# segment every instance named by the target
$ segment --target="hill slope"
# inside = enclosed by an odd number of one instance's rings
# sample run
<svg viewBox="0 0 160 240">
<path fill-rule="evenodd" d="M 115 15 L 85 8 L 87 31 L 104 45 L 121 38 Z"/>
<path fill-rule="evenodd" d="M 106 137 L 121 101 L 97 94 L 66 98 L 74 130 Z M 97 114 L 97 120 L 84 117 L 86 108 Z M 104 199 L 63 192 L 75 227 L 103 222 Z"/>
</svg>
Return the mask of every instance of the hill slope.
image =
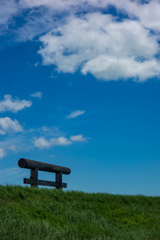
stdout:
<svg viewBox="0 0 160 240">
<path fill-rule="evenodd" d="M 92 194 L 75 191 L 69 191 L 65 192 L 57 189 L 43 189 L 15 186 L 0 186 L 0 240 L 41 240 L 57 240 L 70 239 L 68 240 L 78 239 L 103 240 L 101 239 L 116 240 L 130 240 L 134 239 L 139 240 L 160 240 L 160 197 L 130 196 L 119 195 L 101 194 L 102 193 Z"/>
</svg>

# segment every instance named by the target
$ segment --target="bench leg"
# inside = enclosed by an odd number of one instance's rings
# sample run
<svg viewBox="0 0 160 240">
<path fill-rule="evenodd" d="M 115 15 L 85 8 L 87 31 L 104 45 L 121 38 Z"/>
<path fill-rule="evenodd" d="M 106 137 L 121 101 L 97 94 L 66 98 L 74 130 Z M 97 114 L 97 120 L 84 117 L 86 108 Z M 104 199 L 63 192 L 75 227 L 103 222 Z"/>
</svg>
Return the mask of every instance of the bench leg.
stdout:
<svg viewBox="0 0 160 240">
<path fill-rule="evenodd" d="M 38 187 L 38 168 L 34 168 L 36 169 L 31 169 L 31 174 L 30 179 L 33 179 L 33 184 L 31 184 L 31 186 Z"/>
<path fill-rule="evenodd" d="M 62 189 L 62 172 L 58 172 L 60 173 L 56 173 L 56 181 L 57 185 L 56 188 L 58 189 Z"/>
</svg>

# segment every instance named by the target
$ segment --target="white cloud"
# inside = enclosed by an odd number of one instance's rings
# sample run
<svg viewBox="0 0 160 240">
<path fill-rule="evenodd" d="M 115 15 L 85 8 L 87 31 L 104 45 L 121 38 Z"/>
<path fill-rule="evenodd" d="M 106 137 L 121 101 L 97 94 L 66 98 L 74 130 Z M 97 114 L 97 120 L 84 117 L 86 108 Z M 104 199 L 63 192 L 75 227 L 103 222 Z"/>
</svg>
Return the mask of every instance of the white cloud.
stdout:
<svg viewBox="0 0 160 240">
<path fill-rule="evenodd" d="M 1 0 L 0 3 L 0 34 L 2 34 L 4 30 L 5 30 L 8 28 L 8 24 L 12 21 L 11 20 L 13 21 L 13 16 L 17 14 L 18 10 L 18 5 L 17 5 L 15 0 Z"/>
<path fill-rule="evenodd" d="M 9 168 L 1 170 L 0 171 L 0 179 L 4 179 L 3 178 L 5 179 L 14 175 L 16 175 L 20 173 L 21 171 L 21 169 L 16 167 L 12 167 L 14 168 Z"/>
<path fill-rule="evenodd" d="M 29 96 L 34 97 L 41 98 L 42 97 L 42 93 L 40 92 L 36 92 L 32 94 Z"/>
<path fill-rule="evenodd" d="M 22 42 L 24 41 L 31 40 L 31 41 L 37 36 L 39 36 L 49 31 L 54 27 L 52 26 L 57 26 L 58 23 L 54 15 L 55 12 L 48 8 L 40 8 L 38 9 L 33 9 L 29 12 L 28 16 L 25 17 L 25 24 L 20 27 L 19 27 L 14 30 L 13 29 L 13 34 L 15 34 L 16 41 Z M 39 64 L 40 63 L 36 63 L 33 65 L 37 67 Z"/>
<path fill-rule="evenodd" d="M 51 146 L 58 145 L 64 146 L 68 144 L 70 144 L 70 140 L 69 140 L 65 138 L 61 137 L 64 133 L 59 130 L 58 128 L 54 127 L 47 128 L 46 126 L 43 127 L 35 129 L 27 129 L 29 130 L 24 129 L 23 131 L 18 133 L 14 132 L 14 134 L 6 134 L 6 131 L 3 133 L 7 135 L 6 136 L 2 138 L 1 136 L 0 141 L 0 147 L 3 148 L 5 153 L 8 154 L 12 152 L 10 151 L 17 153 L 21 152 L 22 153 L 30 151 L 33 151 L 35 146 L 34 146 L 33 142 L 42 148 L 50 148 Z M 8 133 L 13 132 L 13 129 L 9 128 L 10 124 L 7 129 L 8 129 Z"/>
<path fill-rule="evenodd" d="M 59 13 L 59 15 L 64 12 L 69 14 L 67 15 L 86 12 L 101 11 L 106 9 L 110 6 L 114 6 L 119 12 L 123 12 L 127 14 L 132 18 L 138 18 L 138 21 L 144 26 L 148 28 L 160 31 L 160 27 L 159 23 L 160 19 L 160 1 L 156 0 L 148 1 L 142 3 L 137 0 L 131 1 L 133 0 L 123 0 L 119 1 L 115 0 L 87 0 L 89 1 L 83 0 L 66 0 L 68 1 L 60 0 L 59 1 L 53 0 L 20 0 L 17 6 L 22 9 L 28 9 L 28 8 L 32 9 L 31 13 L 27 17 L 25 26 L 21 27 L 22 38 L 32 39 L 36 35 L 40 35 L 50 29 L 51 25 L 53 26 L 55 24 L 55 20 L 52 18 Z M 43 15 L 39 16 L 39 13 Z"/>
<path fill-rule="evenodd" d="M 45 126 L 41 128 L 43 129 L 43 131 L 49 132 L 50 130 L 50 128 L 48 128 Z M 58 130 L 58 129 L 57 128 L 57 130 Z"/>
<path fill-rule="evenodd" d="M 66 139 L 68 138 L 62 137 L 57 138 L 59 139 L 53 138 L 52 137 L 51 141 L 54 145 L 58 145 L 63 146 L 70 145 L 71 144 L 70 140 Z"/>
<path fill-rule="evenodd" d="M 143 26 L 156 31 L 160 32 L 160 23 L 159 25 L 160 19 L 160 2 L 159 0 L 155 0 L 147 1 L 142 4 L 141 5 L 140 1 L 127 1 L 129 0 L 117 1 L 115 0 L 115 2 L 113 5 L 118 9 L 120 9 L 127 13 L 131 18 L 137 17 L 140 22 Z"/>
<path fill-rule="evenodd" d="M 123 0 L 119 1 L 115 0 L 65 0 L 22 0 L 18 1 L 14 0 L 1 0 L 0 5 L 0 28 L 7 29 L 8 24 L 12 24 L 12 33 L 16 34 L 16 40 L 19 41 L 33 40 L 36 36 L 42 36 L 38 39 L 43 43 L 43 47 L 37 52 L 42 55 L 44 65 L 56 65 L 59 72 L 68 72 L 73 73 L 79 68 L 83 74 L 91 73 L 97 78 L 106 81 L 133 78 L 139 81 L 145 81 L 149 78 L 159 76 L 160 72 L 160 65 L 159 60 L 155 55 L 159 54 L 160 24 L 160 0 L 155 0 L 143 2 L 138 0 Z M 119 19 L 108 14 L 103 14 L 99 11 L 105 11 L 110 6 L 114 6 L 117 10 L 117 14 L 124 13 L 131 19 L 123 18 Z M 26 13 L 24 18 L 19 28 L 14 21 L 14 16 L 23 16 L 22 11 Z M 82 13 L 89 12 L 86 14 Z"/>
<path fill-rule="evenodd" d="M 33 145 L 41 149 L 45 148 L 49 148 L 53 146 L 60 145 L 58 146 L 63 146 L 70 145 L 72 142 L 68 139 L 64 137 L 54 138 L 50 138 L 52 139 L 47 140 L 43 137 L 39 137 L 41 138 L 35 138 L 33 142 L 35 144 Z"/>
<path fill-rule="evenodd" d="M 45 137 L 48 136 L 46 137 L 51 136 L 58 137 L 62 135 L 64 133 L 62 132 L 56 127 L 48 127 L 44 126 L 36 129 L 32 128 L 28 130 L 25 131 L 27 135 L 28 133 L 32 134 L 36 134 L 40 135 L 38 134 L 43 134 L 43 137 L 45 134 Z"/>
<path fill-rule="evenodd" d="M 23 169 L 23 174 L 21 169 L 17 167 L 12 167 L 14 168 L 8 168 L 1 170 L 0 171 L 0 178 L 1 182 L 3 180 L 8 180 L 18 177 L 28 175 L 28 172 L 24 170 Z"/>
<path fill-rule="evenodd" d="M 25 108 L 25 107 L 29 107 L 33 104 L 32 103 L 31 101 L 23 100 L 19 100 L 18 98 L 14 99 L 13 99 L 11 95 L 5 95 L 4 98 L 4 100 L 0 101 L 0 112 L 10 111 L 16 113 L 21 110 Z"/>
<path fill-rule="evenodd" d="M 76 117 L 85 113 L 85 111 L 78 110 L 76 111 L 71 112 L 71 114 L 66 117 L 67 119 L 76 118 Z"/>
<path fill-rule="evenodd" d="M 87 141 L 88 138 L 84 138 L 82 134 L 78 134 L 80 135 L 74 135 L 76 136 L 71 135 L 70 138 L 71 141 L 75 141 L 78 142 L 76 141 L 82 142 Z"/>
<path fill-rule="evenodd" d="M 9 149 L 15 152 L 16 154 L 17 152 L 16 147 L 17 146 L 13 144 L 9 146 Z"/>
<path fill-rule="evenodd" d="M 33 142 L 35 147 L 37 147 L 41 149 L 47 148 L 47 149 L 54 146 L 65 146 L 70 145 L 74 142 L 83 142 L 87 141 L 88 138 L 84 138 L 82 134 L 78 134 L 80 135 L 74 135 L 76 136 L 71 135 L 69 139 L 64 137 L 54 138 L 47 139 L 43 137 L 38 138 L 34 138 Z"/>
<path fill-rule="evenodd" d="M 92 60 L 88 61 L 82 71 L 84 75 L 88 72 L 92 73 L 96 78 L 105 80 L 106 81 L 113 80 L 126 79 L 133 78 L 137 81 L 143 82 L 144 81 L 149 78 L 156 77 L 158 77 L 160 73 L 160 63 L 153 59 L 154 60 L 147 60 L 143 62 L 137 61 L 133 58 L 123 58 L 119 59 L 110 57 L 111 58 L 109 58 L 105 56 L 99 56 L 99 57 Z"/>
<path fill-rule="evenodd" d="M 117 9 L 124 10 L 128 12 L 136 13 L 137 7 L 141 7 L 140 1 L 134 0 L 136 1 L 128 0 L 122 0 L 120 1 L 114 0 L 67 0 L 68 1 L 60 0 L 58 1 L 54 0 L 20 0 L 18 5 L 22 7 L 20 8 L 39 8 L 43 7 L 48 8 L 57 13 L 58 12 L 63 12 L 61 11 L 70 12 L 82 12 L 86 10 L 87 11 L 100 10 L 106 8 L 111 5 L 116 7 Z M 159 2 L 157 1 L 151 0 L 153 1 L 157 3 Z"/>
<path fill-rule="evenodd" d="M 149 30 L 145 28 L 136 20 L 129 20 L 127 19 L 122 22 L 118 22 L 113 16 L 99 13 L 90 13 L 92 14 L 87 14 L 80 17 L 69 17 L 65 23 L 54 29 L 40 38 L 40 41 L 43 42 L 43 47 L 37 52 L 42 55 L 44 65 L 49 65 L 53 64 L 57 66 L 58 71 L 74 73 L 79 67 L 83 74 L 91 73 L 96 77 L 103 80 L 113 80 L 133 78 L 137 79 L 140 81 L 144 81 L 149 78 L 157 76 L 160 74 L 160 62 L 155 56 L 158 51 L 159 53 L 159 47 L 156 36 L 151 34 Z"/>
<path fill-rule="evenodd" d="M 4 117 L 6 118 L 0 118 L 0 133 L 1 135 L 5 135 L 7 131 L 8 132 L 21 132 L 23 131 L 22 127 L 16 119 L 14 120 L 12 120 L 8 117 Z"/>
<path fill-rule="evenodd" d="M 36 67 L 37 67 L 39 63 L 37 62 L 33 65 Z"/>
<path fill-rule="evenodd" d="M 20 0 L 19 4 L 24 8 L 42 7 L 41 6 L 47 7 L 51 9 L 56 12 L 59 11 L 67 11 L 77 9 L 78 11 L 78 8 L 85 9 L 89 7 L 90 6 L 97 6 L 97 4 L 101 7 L 106 5 L 108 2 L 112 2 L 107 0 L 100 1 L 98 0 L 87 0 L 89 1 L 83 0 L 76 0 L 78 1 L 72 0 L 66 0 L 68 1 L 60 0 L 59 1 L 53 0 Z"/>
<path fill-rule="evenodd" d="M 6 133 L 7 132 L 1 129 L 0 130 L 0 135 L 5 135 Z"/>
<path fill-rule="evenodd" d="M 21 12 L 28 10 L 28 13 L 25 18 L 25 23 L 19 28 L 15 30 L 19 35 L 19 40 L 26 41 L 27 39 L 32 40 L 36 36 L 40 35 L 50 30 L 54 25 L 57 20 L 57 18 L 55 22 L 55 16 L 64 16 L 63 12 L 67 15 L 79 13 L 88 12 L 107 10 L 108 6 L 113 6 L 120 12 L 124 12 L 132 18 L 137 17 L 140 22 L 146 27 L 156 30 L 160 31 L 160 27 L 159 23 L 160 19 L 160 1 L 158 0 L 147 1 L 142 3 L 142 1 L 134 0 L 123 0 L 119 1 L 115 0 L 69 0 L 66 1 L 62 0 L 57 1 L 55 0 L 22 0 L 18 1 L 14 0 L 1 0 L 0 5 L 0 23 L 3 28 L 7 28 L 8 24 L 11 23 L 15 27 L 15 23 L 13 19 L 14 16 L 23 16 Z"/>
<path fill-rule="evenodd" d="M 37 139 L 36 137 L 33 142 L 35 144 L 33 145 L 41 149 L 45 148 L 49 148 L 51 145 L 50 141 L 47 141 L 44 137 L 41 137 Z"/>
<path fill-rule="evenodd" d="M 32 133 L 24 131 L 18 134 L 6 135 L 5 138 L 1 138 L 0 145 L 5 151 L 7 155 L 11 151 L 12 151 L 16 153 L 21 152 L 27 152 L 33 150 L 33 144 L 31 142 L 32 136 L 33 138 Z"/>
<path fill-rule="evenodd" d="M 5 155 L 5 150 L 4 149 L 0 147 L 0 158 L 3 158 Z"/>
</svg>

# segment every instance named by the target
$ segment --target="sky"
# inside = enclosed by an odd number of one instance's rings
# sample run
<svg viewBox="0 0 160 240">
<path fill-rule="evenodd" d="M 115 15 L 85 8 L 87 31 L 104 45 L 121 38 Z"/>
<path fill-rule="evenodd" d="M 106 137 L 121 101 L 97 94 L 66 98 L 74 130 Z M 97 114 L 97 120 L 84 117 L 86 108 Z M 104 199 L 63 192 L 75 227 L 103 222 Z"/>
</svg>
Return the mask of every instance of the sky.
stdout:
<svg viewBox="0 0 160 240">
<path fill-rule="evenodd" d="M 71 174 L 62 176 L 63 182 L 67 182 L 67 190 L 120 194 L 156 196 L 160 196 L 160 40 L 160 0 L 147 1 L 135 0 L 37 0 L 0 0 L 0 184 L 14 184 L 24 186 L 23 178 L 30 178 L 30 170 L 19 168 L 18 159 L 24 158 L 53 164 L 70 168 Z M 39 171 L 39 179 L 44 180 L 55 181 L 54 173 L 43 172 Z"/>
</svg>

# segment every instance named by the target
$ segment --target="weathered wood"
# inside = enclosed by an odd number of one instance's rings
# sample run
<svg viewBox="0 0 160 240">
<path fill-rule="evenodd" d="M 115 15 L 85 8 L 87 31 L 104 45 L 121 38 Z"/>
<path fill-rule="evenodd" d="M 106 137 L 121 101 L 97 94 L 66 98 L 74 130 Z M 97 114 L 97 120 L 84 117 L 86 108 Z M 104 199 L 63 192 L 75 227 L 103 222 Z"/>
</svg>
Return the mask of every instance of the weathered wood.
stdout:
<svg viewBox="0 0 160 240">
<path fill-rule="evenodd" d="M 31 169 L 31 173 L 30 180 L 31 178 L 33 180 L 33 184 L 32 182 L 31 186 L 38 187 L 38 168 L 34 168 L 36 169 Z"/>
<path fill-rule="evenodd" d="M 23 158 L 19 159 L 18 163 L 19 167 L 23 168 L 32 169 L 38 168 L 38 170 L 43 171 L 58 173 L 62 172 L 62 174 L 70 174 L 71 170 L 68 168 L 64 167 L 51 164 L 40 162 L 36 161 Z"/>
<path fill-rule="evenodd" d="M 53 186 L 57 188 L 58 189 L 66 188 L 67 186 L 67 184 L 66 183 L 62 183 L 62 174 L 68 174 L 72 171 L 68 168 L 59 166 L 45 163 L 27 159 L 24 158 L 20 158 L 18 162 L 19 167 L 24 168 L 30 169 L 31 171 L 30 179 L 26 178 L 24 178 L 24 184 L 31 184 L 31 186 L 38 187 L 38 185 L 51 186 Z M 42 171 L 53 172 L 56 174 L 55 178 L 55 182 L 48 181 L 42 180 L 38 180 L 38 170 Z"/>
<path fill-rule="evenodd" d="M 56 181 L 57 185 L 56 188 L 58 189 L 62 189 L 62 172 L 58 172 L 60 173 L 56 173 Z"/>
<path fill-rule="evenodd" d="M 38 180 L 38 185 L 49 186 L 57 187 L 59 185 L 57 184 L 59 183 L 50 181 L 42 180 Z M 27 178 L 24 178 L 24 184 L 31 184 L 32 186 L 33 182 L 33 179 L 29 178 L 31 179 Z M 67 188 L 67 183 L 62 183 L 62 188 Z"/>
</svg>

